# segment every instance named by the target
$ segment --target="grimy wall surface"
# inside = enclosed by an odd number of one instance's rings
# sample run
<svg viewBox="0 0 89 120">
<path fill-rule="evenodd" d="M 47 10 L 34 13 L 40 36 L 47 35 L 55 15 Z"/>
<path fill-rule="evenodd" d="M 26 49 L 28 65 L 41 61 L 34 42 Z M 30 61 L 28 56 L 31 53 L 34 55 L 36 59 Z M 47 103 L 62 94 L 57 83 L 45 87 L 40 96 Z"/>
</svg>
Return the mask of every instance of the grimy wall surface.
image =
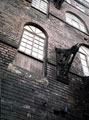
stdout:
<svg viewBox="0 0 89 120">
<path fill-rule="evenodd" d="M 84 43 L 89 44 L 85 39 L 86 37 L 88 40 L 88 34 L 84 33 L 73 27 L 67 24 L 65 18 L 65 11 L 71 11 L 81 17 L 89 30 L 89 10 L 86 8 L 87 13 L 86 14 L 73 7 L 75 1 L 72 0 L 72 5 L 70 5 L 66 2 L 64 2 L 60 10 L 57 10 L 54 6 L 53 2 L 50 3 L 49 16 L 44 14 L 32 7 L 31 8 L 31 3 L 24 0 L 0 0 L 0 69 L 1 91 L 1 120 L 60 120 L 89 120 L 89 93 L 87 88 L 88 84 L 84 84 L 84 82 L 80 77 L 73 74 L 69 72 L 69 83 L 68 85 L 56 80 L 56 58 L 55 47 L 64 48 L 69 48 L 77 43 Z M 18 52 L 18 48 L 23 30 L 24 25 L 28 23 L 32 23 L 36 24 L 44 29 L 44 30 L 48 36 L 47 59 L 46 78 L 39 75 L 15 65 L 14 63 L 16 56 Z M 78 57 L 73 62 L 74 66 L 71 69 L 77 72 L 80 65 Z M 66 114 L 61 111 L 66 107 L 68 111 Z"/>
</svg>

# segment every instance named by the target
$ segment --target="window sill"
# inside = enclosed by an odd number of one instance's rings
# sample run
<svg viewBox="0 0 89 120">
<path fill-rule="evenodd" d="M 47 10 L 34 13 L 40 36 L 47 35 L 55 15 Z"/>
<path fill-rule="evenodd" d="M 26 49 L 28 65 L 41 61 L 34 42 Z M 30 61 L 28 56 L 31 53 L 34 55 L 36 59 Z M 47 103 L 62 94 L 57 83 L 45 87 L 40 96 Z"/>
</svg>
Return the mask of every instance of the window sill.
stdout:
<svg viewBox="0 0 89 120">
<path fill-rule="evenodd" d="M 38 59 L 31 55 L 29 55 L 23 52 L 19 51 L 18 52 L 20 53 L 27 56 L 32 58 L 42 63 L 43 63 L 43 60 Z"/>
</svg>

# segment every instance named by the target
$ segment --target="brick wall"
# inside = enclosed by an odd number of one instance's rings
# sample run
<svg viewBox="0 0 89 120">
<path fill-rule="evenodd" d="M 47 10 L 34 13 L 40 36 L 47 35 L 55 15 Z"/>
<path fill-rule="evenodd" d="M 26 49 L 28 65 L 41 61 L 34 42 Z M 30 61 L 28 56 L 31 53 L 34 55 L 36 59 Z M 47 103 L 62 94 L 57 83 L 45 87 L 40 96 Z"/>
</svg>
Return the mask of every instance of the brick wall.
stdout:
<svg viewBox="0 0 89 120">
<path fill-rule="evenodd" d="M 67 85 L 63 83 L 56 80 L 56 62 L 55 47 L 68 48 L 77 43 L 78 42 L 79 43 L 84 42 L 82 43 L 86 43 L 88 42 L 84 41 L 84 37 L 88 37 L 88 35 L 81 32 L 62 21 L 52 15 L 49 15 L 49 18 L 45 15 L 39 11 L 35 10 L 35 9 L 30 7 L 30 3 L 28 3 L 22 0 L 12 1 L 7 0 L 5 1 L 0 1 L 1 6 L 0 10 L 1 10 L 0 18 L 1 16 L 0 29 L 0 40 L 3 42 L 0 42 L 0 67 L 1 89 L 1 119 L 4 120 L 60 120 L 58 119 L 67 120 L 84 120 L 83 114 L 85 110 L 87 114 L 88 112 L 88 106 L 86 110 L 86 105 L 88 105 L 88 101 L 85 101 L 82 93 L 84 93 L 84 83 L 81 78 L 72 74 L 69 74 L 69 81 L 70 81 L 69 85 Z M 44 78 L 41 76 L 35 74 L 20 67 L 15 65 L 14 62 L 23 29 L 24 25 L 24 24 L 32 22 L 35 23 L 40 26 L 47 32 L 48 36 L 48 49 L 47 53 L 48 53 L 47 59 L 48 57 L 47 70 L 47 76 L 48 77 Z M 61 111 L 66 107 L 68 108 L 68 113 L 64 115 Z M 63 16 L 63 12 L 61 10 L 61 16 Z M 75 64 L 75 69 L 77 69 L 77 64 Z M 3 36 L 5 40 L 3 40 L 1 36 Z M 54 110 L 58 111 L 56 112 L 55 114 Z M 86 95 L 88 93 L 88 89 L 87 91 Z M 15 45 L 16 47 L 13 46 Z"/>
</svg>

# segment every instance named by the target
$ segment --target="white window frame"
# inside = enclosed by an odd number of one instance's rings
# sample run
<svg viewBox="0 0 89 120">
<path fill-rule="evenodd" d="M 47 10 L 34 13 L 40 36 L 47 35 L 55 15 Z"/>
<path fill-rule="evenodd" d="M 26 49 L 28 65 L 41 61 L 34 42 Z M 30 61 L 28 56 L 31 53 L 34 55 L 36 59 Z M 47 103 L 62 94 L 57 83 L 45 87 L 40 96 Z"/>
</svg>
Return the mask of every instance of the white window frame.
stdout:
<svg viewBox="0 0 89 120">
<path fill-rule="evenodd" d="M 83 71 L 85 76 L 89 76 L 89 49 L 83 46 L 82 45 L 79 49 L 80 57 L 82 65 Z"/>
<path fill-rule="evenodd" d="M 30 25 L 26 25 L 24 28 L 22 37 L 19 48 L 19 52 L 20 50 L 21 52 L 26 54 L 35 58 L 43 61 L 44 57 L 45 47 L 46 37 L 44 33 L 38 28 L 34 26 Z"/>
<path fill-rule="evenodd" d="M 48 1 L 46 0 L 32 0 L 32 2 L 31 6 L 37 9 L 46 14 L 48 13 Z"/>
<path fill-rule="evenodd" d="M 65 16 L 66 14 L 66 22 L 78 29 L 86 33 L 87 33 L 87 30 L 84 24 L 79 18 L 74 15 L 70 13 L 66 13 Z M 74 23 L 73 25 L 73 21 L 77 22 L 75 23 L 79 25 L 77 27 Z"/>
</svg>

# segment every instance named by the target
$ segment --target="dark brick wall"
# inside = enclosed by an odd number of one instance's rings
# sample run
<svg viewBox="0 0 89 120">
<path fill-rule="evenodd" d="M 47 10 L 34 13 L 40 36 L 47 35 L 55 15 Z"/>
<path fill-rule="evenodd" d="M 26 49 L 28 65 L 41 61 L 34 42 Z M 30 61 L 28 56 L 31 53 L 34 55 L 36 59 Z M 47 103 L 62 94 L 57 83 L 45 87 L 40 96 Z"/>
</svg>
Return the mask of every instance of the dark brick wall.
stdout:
<svg viewBox="0 0 89 120">
<path fill-rule="evenodd" d="M 58 119 L 67 120 L 84 120 L 85 116 L 83 116 L 84 111 L 88 114 L 88 106 L 86 110 L 86 105 L 88 105 L 88 101 L 86 101 L 82 98 L 84 98 L 82 94 L 84 90 L 84 84 L 81 78 L 72 74 L 69 74 L 69 85 L 67 85 L 63 83 L 56 80 L 56 62 L 55 47 L 66 48 L 68 48 L 77 43 L 86 43 L 88 42 L 84 41 L 84 37 L 88 38 L 88 35 L 72 27 L 64 22 L 63 23 L 63 19 L 65 22 L 64 12 L 69 8 L 69 4 L 65 3 L 64 2 L 63 6 L 61 10 L 56 10 L 53 5 L 54 4 L 51 4 L 50 9 L 50 13 L 49 18 L 44 14 L 31 7 L 30 8 L 30 3 L 29 3 L 24 0 L 14 0 L 12 1 L 7 0 L 1 1 L 0 2 L 0 36 L 1 34 L 0 39 L 2 42 L 0 42 L 0 67 L 1 89 L 1 109 L 2 107 L 1 114 L 1 119 L 4 120 L 60 120 Z M 44 78 L 42 76 L 38 76 L 32 73 L 14 65 L 14 62 L 17 51 L 22 33 L 24 25 L 24 24 L 28 23 L 32 23 L 32 22 L 37 24 L 43 28 L 47 33 L 48 35 L 48 52 L 47 50 L 48 57 L 47 55 L 48 60 L 47 67 L 47 76 L 48 77 Z M 59 115 L 55 115 L 54 113 L 54 109 L 60 111 L 64 109 L 64 107 L 68 107 L 68 114 L 64 114 L 60 113 Z M 88 21 L 88 17 L 77 10 L 75 11 L 79 14 L 81 13 L 81 18 L 83 18 L 87 25 L 88 26 L 89 26 Z M 74 62 L 74 68 L 76 72 L 79 64 Z M 72 11 L 76 10 L 74 8 L 70 7 Z M 17 48 L 13 48 L 14 43 Z M 56 17 L 53 17 L 55 13 Z M 59 18 L 60 16 L 61 20 Z"/>
</svg>

